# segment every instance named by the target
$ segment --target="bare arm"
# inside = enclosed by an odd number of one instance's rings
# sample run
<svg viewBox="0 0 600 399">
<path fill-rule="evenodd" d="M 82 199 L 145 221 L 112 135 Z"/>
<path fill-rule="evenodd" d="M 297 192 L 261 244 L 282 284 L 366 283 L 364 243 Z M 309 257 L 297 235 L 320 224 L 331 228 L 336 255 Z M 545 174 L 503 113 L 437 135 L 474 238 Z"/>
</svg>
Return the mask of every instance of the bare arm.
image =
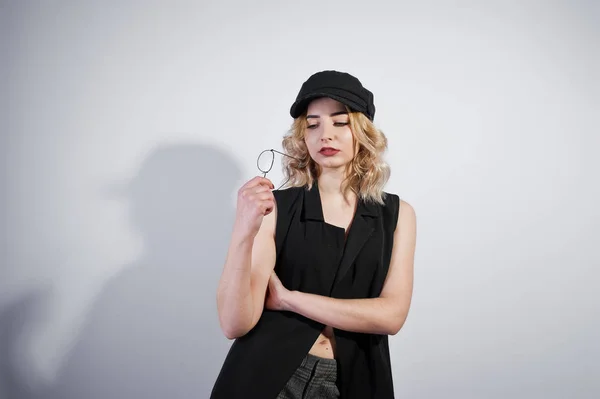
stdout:
<svg viewBox="0 0 600 399">
<path fill-rule="evenodd" d="M 413 270 L 416 239 L 416 218 L 414 210 L 408 203 L 402 201 L 397 225 L 394 235 L 394 244 L 388 273 L 380 296 L 376 298 L 360 299 L 340 299 L 294 291 L 283 292 L 281 300 L 282 308 L 297 313 L 314 320 L 341 330 L 357 332 L 394 335 L 401 329 L 407 317 L 411 302 L 413 287 Z M 277 276 L 271 276 L 271 284 L 278 286 L 282 283 L 278 281 L 273 281 Z"/>
<path fill-rule="evenodd" d="M 243 336 L 255 326 L 262 313 L 269 276 L 275 265 L 275 245 L 274 236 L 276 220 L 276 208 L 273 200 L 271 209 L 264 211 L 267 215 L 262 218 L 258 232 L 254 236 L 246 233 L 245 224 L 237 221 L 233 231 L 222 274 L 219 283 L 217 295 L 217 306 L 220 324 L 223 331 L 227 338 L 232 339 Z"/>
</svg>

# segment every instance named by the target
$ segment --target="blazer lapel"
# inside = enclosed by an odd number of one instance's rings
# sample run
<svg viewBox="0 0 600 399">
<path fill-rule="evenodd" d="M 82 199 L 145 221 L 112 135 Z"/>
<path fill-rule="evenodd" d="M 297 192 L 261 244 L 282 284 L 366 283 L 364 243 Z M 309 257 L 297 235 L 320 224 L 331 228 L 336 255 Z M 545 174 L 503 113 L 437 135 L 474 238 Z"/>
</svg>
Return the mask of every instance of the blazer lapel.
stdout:
<svg viewBox="0 0 600 399">
<path fill-rule="evenodd" d="M 361 200 L 358 204 L 356 214 L 348 233 L 344 250 L 332 288 L 332 291 L 351 268 L 356 258 L 364 246 L 375 230 L 377 216 L 378 216 L 376 205 L 365 202 Z"/>
</svg>

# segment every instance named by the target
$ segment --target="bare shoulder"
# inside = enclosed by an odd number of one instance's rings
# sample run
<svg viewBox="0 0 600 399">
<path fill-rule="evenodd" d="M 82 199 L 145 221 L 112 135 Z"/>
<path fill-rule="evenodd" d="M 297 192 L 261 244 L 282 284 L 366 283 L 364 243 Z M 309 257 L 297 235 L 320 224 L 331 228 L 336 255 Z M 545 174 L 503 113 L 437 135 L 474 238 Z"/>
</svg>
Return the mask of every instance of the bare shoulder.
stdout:
<svg viewBox="0 0 600 399">
<path fill-rule="evenodd" d="M 414 249 L 416 238 L 416 212 L 413 206 L 405 200 L 400 199 L 399 202 L 398 218 L 396 224 L 395 233 L 395 238 L 400 241 L 401 245 L 406 249 L 413 247 Z"/>
<path fill-rule="evenodd" d="M 397 227 L 416 224 L 416 212 L 413 206 L 405 200 L 399 199 L 399 212 L 397 224 Z"/>
<path fill-rule="evenodd" d="M 398 194 L 392 193 L 386 193 L 386 215 L 392 218 L 391 221 L 396 223 L 395 228 L 396 233 L 402 228 L 409 228 L 412 226 L 416 225 L 416 212 L 413 206 L 408 202 L 402 199 Z"/>
</svg>

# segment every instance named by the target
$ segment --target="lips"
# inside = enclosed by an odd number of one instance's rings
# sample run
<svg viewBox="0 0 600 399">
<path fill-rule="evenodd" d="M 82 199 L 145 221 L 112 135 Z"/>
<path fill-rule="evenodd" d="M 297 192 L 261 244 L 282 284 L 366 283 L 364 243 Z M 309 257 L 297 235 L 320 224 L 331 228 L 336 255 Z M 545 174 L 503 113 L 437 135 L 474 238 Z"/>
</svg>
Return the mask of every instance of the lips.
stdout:
<svg viewBox="0 0 600 399">
<path fill-rule="evenodd" d="M 337 154 L 340 150 L 330 147 L 324 147 L 318 152 L 321 154 L 327 156 L 331 156 Z"/>
</svg>

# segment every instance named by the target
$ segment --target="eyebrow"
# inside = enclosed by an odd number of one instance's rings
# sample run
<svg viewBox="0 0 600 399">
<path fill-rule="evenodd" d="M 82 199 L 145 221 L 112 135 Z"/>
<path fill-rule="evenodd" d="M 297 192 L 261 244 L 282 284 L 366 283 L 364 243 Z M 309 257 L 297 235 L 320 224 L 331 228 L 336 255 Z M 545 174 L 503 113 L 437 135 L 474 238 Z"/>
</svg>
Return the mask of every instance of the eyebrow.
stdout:
<svg viewBox="0 0 600 399">
<path fill-rule="evenodd" d="M 336 116 L 339 115 L 348 114 L 348 112 L 346 111 L 337 111 L 339 112 L 335 112 L 331 114 L 330 113 L 330 117 Z M 320 116 L 318 115 L 307 115 L 306 119 L 313 118 L 320 118 Z"/>
</svg>

